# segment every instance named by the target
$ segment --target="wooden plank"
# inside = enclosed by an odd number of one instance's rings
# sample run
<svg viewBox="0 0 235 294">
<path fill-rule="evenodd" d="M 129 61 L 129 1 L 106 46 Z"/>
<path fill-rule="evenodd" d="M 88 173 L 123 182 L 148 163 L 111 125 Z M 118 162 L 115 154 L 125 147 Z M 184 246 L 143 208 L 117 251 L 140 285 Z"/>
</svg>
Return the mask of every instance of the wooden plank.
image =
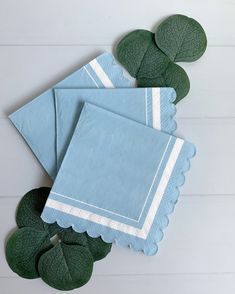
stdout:
<svg viewBox="0 0 235 294">
<path fill-rule="evenodd" d="M 235 204 L 235 194 L 233 197 L 229 196 L 202 196 L 181 197 L 179 202 L 176 207 L 174 214 L 170 216 L 170 225 L 165 231 L 165 237 L 159 244 L 159 251 L 156 256 L 151 257 L 145 256 L 141 253 L 137 253 L 129 249 L 113 246 L 112 251 L 107 258 L 95 264 L 94 275 L 144 275 L 165 274 L 169 275 L 211 273 L 223 274 L 228 273 L 235 273 L 235 257 L 234 253 L 235 243 L 234 226 Z M 0 198 L 0 234 L 4 240 L 15 226 L 14 215 L 19 198 L 9 198 Z M 5 261 L 4 252 L 2 242 L 0 250 L 0 276 L 16 276 L 11 271 Z"/>
<path fill-rule="evenodd" d="M 0 46 L 0 57 L 1 71 L 0 76 L 1 88 L 0 111 L 0 117 L 5 117 L 10 113 L 26 103 L 65 76 L 87 62 L 92 58 L 106 50 L 111 50 L 111 47 L 99 46 L 36 46 L 20 46 L 18 47 Z M 234 96 L 233 82 L 235 79 L 235 68 L 229 65 L 235 54 L 235 48 L 229 47 L 209 47 L 204 57 L 195 63 L 183 64 L 190 77 L 191 83 L 191 90 L 187 98 L 177 105 L 178 117 L 198 117 L 202 118 L 209 117 L 235 117 Z"/>
<path fill-rule="evenodd" d="M 0 191 L 0 196 L 7 196 L 22 195 L 29 190 L 40 186 L 47 186 L 51 184 L 49 177 L 39 163 L 28 146 L 15 128 L 8 119 L 0 119 L 0 132 L 1 136 L 0 151 L 0 161 L 1 165 L 0 176 L 1 180 Z"/>
<path fill-rule="evenodd" d="M 234 194 L 235 185 L 234 187 L 233 167 L 235 164 L 235 158 L 234 154 L 235 146 L 234 134 L 235 128 L 235 119 L 178 119 L 178 128 L 176 134 L 185 139 L 195 144 L 197 151 L 196 157 L 192 160 L 192 169 L 186 176 L 186 182 L 181 191 L 186 194 Z"/>
<path fill-rule="evenodd" d="M 0 234 L 2 241 L 0 247 L 0 292 L 5 294 L 22 293 L 59 293 L 54 289 L 50 288 L 40 280 L 27 280 L 18 278 L 9 268 L 5 261 L 4 252 L 5 240 L 15 227 L 14 215 L 20 196 L 30 189 L 38 186 L 51 184 L 49 179 L 21 137 L 6 118 L 7 115 L 104 50 L 112 51 L 119 38 L 131 30 L 138 28 L 153 29 L 166 16 L 176 13 L 186 14 L 195 18 L 202 24 L 207 33 L 209 46 L 205 55 L 198 62 L 183 65 L 191 78 L 191 93 L 177 107 L 178 134 L 195 143 L 197 147 L 197 156 L 192 163 L 192 171 L 188 174 L 185 186 L 181 190 L 184 195 L 180 200 L 174 213 L 170 218 L 170 225 L 165 232 L 164 240 L 160 244 L 160 250 L 156 256 L 148 257 L 124 248 L 113 247 L 111 254 L 104 260 L 95 264 L 94 273 L 89 284 L 82 288 L 68 293 L 142 293 L 147 290 L 150 294 L 158 292 L 162 294 L 206 294 L 235 293 L 235 259 L 234 251 L 235 245 L 234 229 L 235 195 L 233 174 L 235 142 L 233 136 L 235 129 L 234 84 L 235 70 L 232 64 L 235 52 L 234 18 L 235 2 L 219 0 L 192 0 L 188 6 L 188 1 L 184 0 L 173 1 L 167 0 L 163 2 L 151 0 L 142 1 L 128 0 L 111 1 L 107 0 L 92 1 L 72 0 L 68 1 L 62 0 L 39 1 L 25 0 L 1 0 L 0 9 L 0 80 L 1 86 L 0 113 Z"/>
<path fill-rule="evenodd" d="M 196 156 L 192 161 L 192 169 L 186 176 L 186 182 L 181 190 L 183 194 L 235 194 L 235 188 L 233 178 L 233 168 L 235 164 L 234 149 L 235 151 L 235 141 L 231 134 L 235 134 L 235 119 L 177 119 L 178 127 L 177 134 L 182 137 L 194 143 L 197 148 L 197 152 Z M 1 178 L 0 195 L 5 196 L 12 196 L 21 194 L 30 189 L 42 185 L 46 185 L 50 184 L 48 176 L 47 177 L 40 165 L 34 157 L 32 153 L 12 124 L 6 119 L 0 119 L 0 132 L 2 139 L 0 146 L 0 155 L 1 169 L 0 174 Z"/>
<path fill-rule="evenodd" d="M 136 294 L 141 294 L 147 291 L 148 294 L 153 294 L 157 293 L 166 294 L 170 294 L 174 293 L 179 294 L 206 294 L 211 293 L 215 294 L 228 293 L 234 293 L 235 289 L 234 278 L 234 274 L 218 275 L 186 275 L 174 275 L 142 276 L 111 276 L 99 277 L 93 276 L 88 284 L 79 289 L 76 289 L 72 291 L 66 291 L 62 293 L 73 293 L 90 294 L 95 292 L 98 293 L 110 293 L 117 294 L 121 293 Z M 22 294 L 26 293 L 42 294 L 40 293 L 49 294 L 57 294 L 58 290 L 53 289 L 46 285 L 41 279 L 33 280 L 28 280 L 17 278 L 11 278 L 5 277 L 0 279 L 1 289 L 4 294 L 10 294 L 15 293 Z"/>
<path fill-rule="evenodd" d="M 22 46 L 16 47 L 6 46 L 0 47 L 0 57 L 1 71 L 0 75 L 1 87 L 0 110 L 0 117 L 5 117 L 9 114 L 25 104 L 27 102 L 49 88 L 57 82 L 106 50 L 108 47 L 100 47 L 94 48 L 93 46 L 79 47 L 51 47 L 45 46 L 34 47 Z"/>
<path fill-rule="evenodd" d="M 231 61 L 235 53 L 235 47 L 214 47 L 212 48 L 208 48 L 204 56 L 199 60 L 193 63 L 181 63 L 190 78 L 191 87 L 188 96 L 177 105 L 177 116 L 180 117 L 200 118 L 217 117 L 235 117 L 234 96 L 234 92 L 233 83 L 235 79 L 235 68 L 231 65 Z"/>
<path fill-rule="evenodd" d="M 13 0 L 1 0 L 0 18 L 1 22 L 0 31 L 0 44 L 109 44 L 113 44 L 121 35 L 126 33 L 131 30 L 139 28 L 152 29 L 164 18 L 170 15 L 180 13 L 196 18 L 206 30 L 209 44 L 216 45 L 225 45 L 230 44 L 235 45 L 235 38 L 233 29 L 235 24 L 234 17 L 235 5 L 234 1 L 212 0 L 205 1 L 201 0 L 190 1 L 190 6 L 186 0 L 173 1 L 169 0 L 162 2 L 154 0 L 139 1 L 131 0 L 120 0 L 116 1 L 102 0 L 96 1 L 95 5 L 92 1 L 74 0 L 70 0 L 68 5 L 67 1 L 61 0 L 53 0 L 49 1 L 45 0 L 38 1 L 26 0 L 17 1 Z"/>
</svg>

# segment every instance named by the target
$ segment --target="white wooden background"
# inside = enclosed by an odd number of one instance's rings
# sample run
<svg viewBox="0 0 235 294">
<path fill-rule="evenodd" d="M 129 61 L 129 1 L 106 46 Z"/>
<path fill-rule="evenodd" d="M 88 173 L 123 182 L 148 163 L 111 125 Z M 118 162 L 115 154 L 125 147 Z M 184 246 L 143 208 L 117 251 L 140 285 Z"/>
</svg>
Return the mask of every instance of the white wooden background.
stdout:
<svg viewBox="0 0 235 294">
<path fill-rule="evenodd" d="M 7 119 L 8 114 L 46 89 L 61 78 L 105 50 L 113 50 L 113 46 L 122 35 L 133 29 L 140 28 L 152 29 L 165 17 L 171 14 L 180 13 L 196 18 L 206 30 L 208 38 L 208 48 L 205 55 L 197 62 L 190 64 L 183 64 L 191 79 L 191 90 L 188 98 L 178 104 L 178 133 L 197 145 L 197 156 L 194 161 L 181 197 L 174 214 L 170 217 L 170 225 L 165 232 L 165 238 L 160 244 L 159 253 L 154 257 L 149 257 L 121 248 L 113 248 L 112 253 L 104 260 L 95 264 L 94 274 L 89 284 L 71 293 L 117 293 L 204 294 L 235 293 L 235 118 L 235 99 L 234 95 L 235 75 L 235 0 L 163 0 L 39 0 L 0 0 L 0 233 L 1 239 L 0 262 L 0 294 L 27 293 L 59 293 L 39 280 L 25 280 L 18 277 L 10 270 L 5 261 L 4 248 L 5 239 L 15 226 L 14 215 L 17 204 L 21 196 L 31 188 L 50 184 L 49 179 L 21 137 Z"/>
</svg>

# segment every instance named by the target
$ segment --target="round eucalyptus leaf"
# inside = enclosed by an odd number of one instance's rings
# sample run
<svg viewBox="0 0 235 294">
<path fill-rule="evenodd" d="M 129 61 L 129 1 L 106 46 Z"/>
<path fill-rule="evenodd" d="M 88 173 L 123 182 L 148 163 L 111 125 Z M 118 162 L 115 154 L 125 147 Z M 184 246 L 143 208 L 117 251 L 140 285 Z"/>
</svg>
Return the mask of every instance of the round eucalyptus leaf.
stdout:
<svg viewBox="0 0 235 294">
<path fill-rule="evenodd" d="M 20 276 L 24 278 L 33 279 L 39 277 L 39 274 L 37 269 L 37 265 L 39 257 L 44 253 L 44 251 L 52 247 L 48 234 L 46 232 L 40 231 L 33 228 L 20 228 L 15 231 L 8 240 L 6 246 L 6 258 L 9 265 L 12 270 Z"/>
<path fill-rule="evenodd" d="M 59 239 L 61 239 L 64 243 L 69 244 L 76 244 L 88 247 L 87 234 L 85 233 L 79 233 L 75 232 L 72 228 L 62 228 L 57 225 L 58 223 L 48 224 L 43 221 L 40 216 L 50 192 L 50 188 L 43 187 L 36 189 L 34 189 L 25 194 L 21 200 L 18 207 L 16 217 L 17 225 L 20 227 L 32 227 L 36 229 L 45 231 L 52 237 L 57 234 Z M 97 242 L 96 238 L 94 238 L 94 242 L 98 246 L 94 255 L 94 260 L 102 259 L 102 256 L 105 257 L 106 248 L 110 249 L 112 245 L 104 242 L 103 241 Z M 92 240 L 93 238 L 89 238 L 89 242 L 90 246 L 94 250 L 95 245 L 92 245 Z M 100 249 L 100 253 L 98 252 Z"/>
<path fill-rule="evenodd" d="M 158 76 L 165 72 L 166 69 L 168 65 L 171 61 L 170 60 L 156 45 L 154 41 L 154 39 L 152 39 L 152 41 L 149 45 L 148 49 L 145 54 L 142 60 L 141 65 L 137 74 L 137 78 L 146 77 L 152 78 L 153 77 Z"/>
<path fill-rule="evenodd" d="M 16 217 L 17 223 L 21 228 L 16 231 L 9 239 L 6 246 L 6 258 L 8 263 L 12 270 L 22 277 L 31 279 L 41 276 L 44 281 L 55 288 L 63 290 L 70 290 L 82 286 L 89 280 L 92 273 L 93 265 L 94 261 L 104 258 L 109 252 L 112 245 L 104 242 L 99 238 L 91 238 L 85 233 L 77 233 L 71 228 L 61 228 L 56 223 L 52 224 L 48 224 L 43 221 L 40 216 L 49 194 L 51 188 L 40 188 L 29 191 L 22 199 L 19 204 Z"/>
<path fill-rule="evenodd" d="M 32 227 L 36 229 L 43 230 L 47 230 L 51 237 L 62 229 L 56 223 L 48 224 L 43 221 L 40 216 L 44 207 L 49 194 L 51 188 L 45 187 L 40 188 L 31 190 L 24 195 L 19 204 L 17 209 L 16 216 L 16 222 L 19 227 Z"/>
<path fill-rule="evenodd" d="M 75 244 L 87 247 L 87 248 L 90 252 L 92 256 L 94 261 L 97 261 L 102 259 L 107 256 L 107 254 L 111 251 L 112 245 L 111 243 L 107 243 L 102 240 L 101 237 L 95 238 L 91 237 L 86 233 L 78 233 L 76 232 L 71 228 L 67 229 L 65 229 L 59 233 L 58 234 L 59 238 L 61 239 L 63 243 L 70 244 Z"/>
<path fill-rule="evenodd" d="M 186 73 L 183 68 L 182 69 L 179 65 L 172 63 L 174 62 L 170 62 L 165 71 L 162 75 L 157 76 L 153 78 L 146 78 L 142 77 L 137 79 L 137 83 L 138 87 L 171 87 L 175 89 L 177 96 L 175 101 L 173 102 L 176 104 L 183 98 L 188 94 L 190 87 L 190 82 L 188 77 Z"/>
<path fill-rule="evenodd" d="M 60 290 L 71 290 L 82 286 L 88 282 L 91 276 L 93 268 L 93 259 L 88 249 L 82 246 L 76 245 L 68 245 L 63 243 L 59 243 L 51 249 L 43 254 L 39 259 L 38 268 L 41 278 L 50 286 Z"/>
<path fill-rule="evenodd" d="M 86 233 L 80 233 L 76 232 L 70 227 L 71 228 L 64 229 L 60 232 L 58 234 L 59 238 L 63 241 L 63 243 L 71 245 L 76 245 L 87 246 L 87 240 Z"/>
<path fill-rule="evenodd" d="M 87 233 L 87 244 L 91 253 L 93 257 L 93 260 L 96 261 L 100 260 L 107 256 L 110 251 L 111 251 L 112 245 L 111 243 L 107 243 L 102 240 L 101 237 L 95 238 L 90 237 Z"/>
<path fill-rule="evenodd" d="M 44 223 L 40 216 L 46 202 L 48 196 L 50 192 L 50 188 L 45 187 L 41 187 L 41 188 L 31 190 L 24 195 L 19 204 L 17 210 L 16 216 L 16 220 L 18 227 L 33 227 L 39 229 L 44 229 Z"/>
<path fill-rule="evenodd" d="M 188 94 L 190 87 L 190 82 L 187 74 L 183 68 L 178 65 L 171 62 L 168 66 L 164 75 L 165 82 L 167 87 L 171 87 L 175 89 L 177 96 L 175 101 L 173 102 L 176 104 Z"/>
<path fill-rule="evenodd" d="M 131 76 L 136 77 L 140 68 L 141 67 L 142 61 L 150 45 L 153 43 L 154 37 L 153 33 L 149 31 L 145 30 L 135 30 L 125 36 L 118 44 L 116 50 L 117 57 L 119 62 L 127 69 Z"/>
<path fill-rule="evenodd" d="M 160 24 L 157 29 L 155 35 L 155 40 L 157 45 L 171 60 L 176 62 L 183 61 L 191 62 L 196 60 L 200 58 L 206 50 L 207 44 L 207 40 L 205 32 L 200 24 L 195 20 L 186 16 L 182 15 L 172 15 Z"/>
</svg>

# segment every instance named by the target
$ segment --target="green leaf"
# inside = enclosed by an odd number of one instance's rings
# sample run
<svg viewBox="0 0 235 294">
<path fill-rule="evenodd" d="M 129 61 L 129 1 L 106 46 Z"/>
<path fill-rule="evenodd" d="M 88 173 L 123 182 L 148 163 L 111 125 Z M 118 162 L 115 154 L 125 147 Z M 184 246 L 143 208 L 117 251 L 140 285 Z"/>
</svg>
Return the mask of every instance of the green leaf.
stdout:
<svg viewBox="0 0 235 294">
<path fill-rule="evenodd" d="M 51 286 L 58 289 L 65 290 L 70 290 L 84 285 L 91 277 L 94 261 L 104 258 L 110 251 L 112 244 L 108 244 L 104 242 L 99 238 L 91 238 L 85 233 L 78 233 L 69 228 L 61 228 L 56 223 L 52 224 L 48 224 L 43 221 L 40 216 L 49 194 L 51 188 L 40 188 L 29 191 L 22 199 L 18 207 L 16 219 L 18 224 L 21 228 L 16 231 L 9 239 L 6 246 L 6 258 L 8 263 L 12 270 L 22 277 L 32 279 L 41 276 L 43 280 Z"/>
<path fill-rule="evenodd" d="M 137 87 L 172 87 L 176 90 L 177 96 L 176 103 L 186 96 L 190 87 L 189 79 L 185 71 L 179 66 L 173 63 L 157 46 L 154 40 L 154 34 L 147 31 L 143 31 L 152 38 L 145 39 L 139 33 L 140 29 L 129 34 L 120 42 L 120 47 L 118 44 L 118 54 L 119 60 L 126 68 L 129 72 L 137 78 Z M 131 50 L 133 46 L 136 50 Z"/>
<path fill-rule="evenodd" d="M 137 78 L 146 77 L 144 78 L 149 77 L 151 78 L 160 75 L 164 73 L 168 65 L 171 61 L 170 60 L 156 45 L 154 41 L 154 39 L 152 39 L 152 41 L 148 48 L 144 57 L 142 61 L 141 65 L 137 74 Z"/>
<path fill-rule="evenodd" d="M 50 188 L 42 187 L 40 188 L 31 190 L 24 195 L 19 204 L 18 207 L 16 215 L 16 220 L 18 227 L 33 227 L 39 229 L 44 229 L 44 223 L 40 216 L 45 205 L 47 199 L 50 192 Z"/>
<path fill-rule="evenodd" d="M 188 77 L 185 71 L 179 65 L 175 64 L 171 61 L 163 74 L 152 78 L 144 78 L 146 77 L 137 78 L 137 83 L 138 87 L 171 87 L 175 89 L 177 96 L 176 100 L 173 102 L 176 104 L 183 98 L 188 94 L 190 87 L 190 82 Z"/>
<path fill-rule="evenodd" d="M 201 25 L 195 20 L 186 16 L 182 15 L 174 15 L 169 17 L 164 21 L 160 24 L 156 31 L 155 36 L 155 40 L 158 47 L 173 61 L 177 62 L 181 61 L 185 61 L 189 62 L 194 61 L 198 59 L 202 56 L 206 49 L 207 44 L 207 40 L 206 35 Z"/>
<path fill-rule="evenodd" d="M 42 279 L 50 286 L 60 290 L 71 290 L 82 286 L 88 282 L 91 276 L 93 268 L 93 259 L 88 249 L 82 246 L 76 245 L 68 245 L 63 243 L 59 243 L 41 256 L 39 260 L 38 267 L 39 272 Z"/>
<path fill-rule="evenodd" d="M 40 217 L 40 216 L 50 192 L 50 188 L 42 187 L 38 189 L 34 189 L 30 191 L 24 195 L 19 204 L 17 211 L 16 217 L 17 225 L 20 227 L 32 227 L 36 229 L 43 230 L 45 231 L 52 237 L 57 234 L 59 238 L 65 243 L 70 244 L 76 244 L 86 246 L 88 247 L 87 234 L 85 233 L 79 233 L 75 232 L 72 228 L 62 228 L 57 225 L 57 223 L 49 224 L 45 223 Z M 91 252 L 95 260 L 101 259 L 105 257 L 111 249 L 112 244 L 108 244 L 102 241 L 96 241 L 100 238 L 94 238 L 94 244 L 92 244 L 92 238 L 89 237 L 89 242 L 92 252 Z M 95 244 L 97 244 L 97 247 L 95 251 Z"/>
<path fill-rule="evenodd" d="M 17 209 L 16 218 L 16 222 L 19 228 L 20 227 L 32 227 L 41 230 L 47 230 L 51 236 L 52 236 L 62 229 L 56 223 L 50 224 L 45 223 L 41 218 L 40 216 L 45 205 L 47 199 L 50 192 L 50 188 L 46 187 L 42 187 L 40 188 L 31 190 L 24 195 L 19 204 Z"/>
<path fill-rule="evenodd" d="M 116 51 L 119 62 L 123 64 L 123 66 L 127 69 L 131 76 L 136 77 L 141 66 L 142 61 L 149 47 L 153 42 L 153 40 L 154 36 L 152 32 L 145 30 L 135 30 L 128 34 L 121 40 L 117 46 Z"/>
<path fill-rule="evenodd" d="M 22 228 L 15 231 L 8 240 L 6 246 L 6 258 L 9 265 L 12 270 L 20 276 L 24 278 L 33 279 L 39 277 L 37 267 L 37 263 L 39 258 L 44 251 L 52 247 L 51 245 L 49 237 L 47 233 L 42 231 L 39 231 L 33 228 Z"/>
<path fill-rule="evenodd" d="M 119 43 L 116 50 L 118 59 L 133 77 L 136 77 L 138 87 L 172 87 L 176 90 L 177 96 L 176 104 L 178 102 L 187 95 L 190 88 L 190 84 L 189 79 L 185 71 L 179 66 L 173 63 L 179 61 L 195 61 L 204 54 L 207 44 L 207 39 L 204 30 L 198 22 L 191 18 L 181 15 L 172 15 L 160 24 L 155 34 L 145 30 L 136 30 L 126 35 Z"/>
<path fill-rule="evenodd" d="M 70 227 L 71 228 L 64 229 L 60 232 L 58 234 L 59 237 L 63 242 L 64 243 L 72 245 L 76 245 L 87 246 L 87 240 L 86 233 L 80 233 L 76 232 Z"/>
<path fill-rule="evenodd" d="M 87 233 L 79 233 L 75 232 L 72 228 L 71 228 L 61 231 L 63 232 L 58 233 L 59 238 L 64 242 L 62 243 L 71 244 L 75 244 L 79 245 L 84 246 L 89 250 L 92 256 L 94 261 L 97 261 L 102 259 L 107 256 L 107 254 L 111 251 L 112 245 L 111 243 L 107 243 L 103 241 L 100 237 L 96 238 L 94 238 L 90 237 Z"/>
<path fill-rule="evenodd" d="M 102 240 L 101 237 L 95 238 L 90 237 L 87 233 L 87 243 L 90 251 L 93 257 L 93 260 L 96 261 L 100 260 L 107 256 L 110 251 L 111 251 L 112 245 L 111 243 L 107 243 Z"/>
</svg>

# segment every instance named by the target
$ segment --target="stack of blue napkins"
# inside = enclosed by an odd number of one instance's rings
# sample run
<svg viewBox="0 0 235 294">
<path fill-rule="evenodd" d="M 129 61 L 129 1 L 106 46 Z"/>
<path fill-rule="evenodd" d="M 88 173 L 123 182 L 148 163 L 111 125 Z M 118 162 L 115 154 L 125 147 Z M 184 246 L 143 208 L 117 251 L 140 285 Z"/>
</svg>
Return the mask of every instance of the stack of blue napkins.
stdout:
<svg viewBox="0 0 235 294">
<path fill-rule="evenodd" d="M 162 230 L 168 223 L 168 214 L 172 212 L 179 195 L 178 187 L 184 183 L 184 172 L 188 170 L 190 166 L 189 159 L 196 153 L 193 145 L 172 135 L 176 128 L 176 124 L 174 120 L 175 110 L 174 102 L 175 98 L 175 91 L 171 88 L 132 88 L 129 80 L 123 76 L 122 69 L 118 66 L 110 53 L 104 53 L 9 116 L 11 120 L 22 135 L 54 182 L 52 189 L 41 217 L 47 222 L 51 223 L 56 221 L 62 228 L 72 226 L 75 231 L 82 232 L 86 231 L 91 237 L 101 236 L 104 241 L 117 243 L 151 255 L 157 252 L 157 243 L 163 236 Z"/>
</svg>

